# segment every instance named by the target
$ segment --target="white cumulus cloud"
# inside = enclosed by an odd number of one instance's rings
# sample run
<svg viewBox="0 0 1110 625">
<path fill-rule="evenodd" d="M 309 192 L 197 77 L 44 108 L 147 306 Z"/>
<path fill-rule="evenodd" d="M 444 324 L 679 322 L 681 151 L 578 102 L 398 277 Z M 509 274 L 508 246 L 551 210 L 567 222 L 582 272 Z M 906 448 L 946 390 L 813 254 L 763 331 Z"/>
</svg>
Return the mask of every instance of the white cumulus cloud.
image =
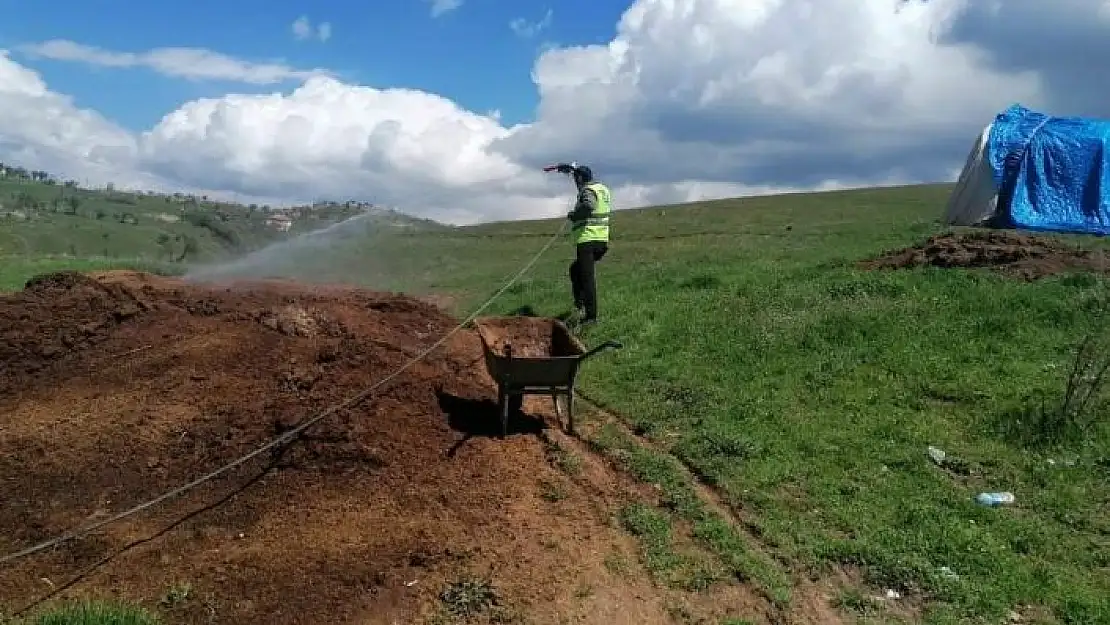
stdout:
<svg viewBox="0 0 1110 625">
<path fill-rule="evenodd" d="M 68 97 L 52 92 L 38 74 L 11 61 L 7 52 L 0 51 L 0 152 L 6 160 L 27 161 L 31 163 L 54 163 L 83 170 L 99 167 L 114 169 L 117 163 L 128 164 L 138 152 L 136 138 L 94 112 L 78 109 Z"/>
<path fill-rule="evenodd" d="M 26 166 L 82 174 L 88 169 L 126 181 L 290 199 L 358 197 L 455 223 L 561 214 L 573 193 L 567 180 L 540 173 L 541 165 L 563 160 L 586 162 L 612 187 L 617 207 L 768 192 L 945 179 L 961 164 L 975 136 L 997 111 L 1016 101 L 1057 112 L 1110 116 L 1110 81 L 1096 81 L 1068 91 L 1053 86 L 1074 84 L 1081 72 L 1071 63 L 1110 48 L 1110 27 L 1097 0 L 1067 0 L 1047 18 L 1034 0 L 1009 0 L 994 18 L 975 0 L 635 0 L 621 18 L 610 41 L 603 44 L 552 48 L 538 56 L 532 74 L 540 99 L 533 121 L 509 127 L 495 115 L 470 111 L 442 96 L 414 90 L 352 84 L 324 75 L 310 75 L 294 89 L 259 95 L 236 94 L 186 102 L 145 132 L 129 132 L 49 88 L 34 71 L 0 55 L 0 160 L 24 159 Z M 1033 55 L 1007 43 L 1043 27 L 1052 27 Z"/>
<path fill-rule="evenodd" d="M 446 98 L 419 91 L 351 86 L 328 77 L 313 78 L 288 95 L 244 95 L 194 101 L 166 116 L 158 125 L 141 136 L 143 165 L 163 176 L 192 185 L 214 184 L 260 195 L 266 194 L 373 198 L 471 221 L 482 215 L 512 217 L 521 206 L 512 203 L 514 193 L 543 188 L 543 178 L 487 148 L 492 141 L 509 134 L 495 119 L 464 110 Z M 511 194 L 504 200 L 497 198 L 499 193 Z"/>
<path fill-rule="evenodd" d="M 175 47 L 159 48 L 139 53 L 112 51 L 67 40 L 51 40 L 23 46 L 21 50 L 33 58 L 44 58 L 62 61 L 79 62 L 102 67 L 125 68 L 144 67 L 165 75 L 193 80 L 224 80 L 259 85 L 273 84 L 291 80 L 303 80 L 325 72 L 319 69 L 313 70 L 296 69 L 282 63 L 256 63 L 234 58 L 214 51 L 198 48 Z"/>
<path fill-rule="evenodd" d="M 583 159 L 605 163 L 609 171 L 658 182 L 692 179 L 772 185 L 814 186 L 826 180 L 857 177 L 888 177 L 899 170 L 908 178 L 934 176 L 968 145 L 968 137 L 999 109 L 1016 99 L 1035 106 L 1042 101 L 1037 74 L 1002 72 L 979 63 L 976 50 L 936 44 L 933 36 L 955 17 L 962 1 L 900 2 L 893 0 L 740 0 L 690 1 L 639 0 L 622 16 L 615 39 L 604 45 L 557 49 L 542 54 L 532 75 L 542 97 L 538 119 L 495 146 L 520 161 L 537 164 L 572 150 Z"/>
</svg>

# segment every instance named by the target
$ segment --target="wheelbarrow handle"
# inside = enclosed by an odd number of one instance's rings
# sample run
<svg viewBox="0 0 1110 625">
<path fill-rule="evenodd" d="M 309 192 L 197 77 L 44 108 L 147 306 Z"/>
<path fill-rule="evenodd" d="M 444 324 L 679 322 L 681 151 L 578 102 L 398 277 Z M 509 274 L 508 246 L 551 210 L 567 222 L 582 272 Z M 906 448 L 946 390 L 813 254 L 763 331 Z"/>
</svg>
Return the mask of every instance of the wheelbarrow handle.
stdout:
<svg viewBox="0 0 1110 625">
<path fill-rule="evenodd" d="M 613 349 L 615 350 L 624 348 L 621 342 L 615 340 L 611 340 L 597 346 L 580 356 L 579 360 L 585 360 L 601 352 L 609 349 Z"/>
</svg>

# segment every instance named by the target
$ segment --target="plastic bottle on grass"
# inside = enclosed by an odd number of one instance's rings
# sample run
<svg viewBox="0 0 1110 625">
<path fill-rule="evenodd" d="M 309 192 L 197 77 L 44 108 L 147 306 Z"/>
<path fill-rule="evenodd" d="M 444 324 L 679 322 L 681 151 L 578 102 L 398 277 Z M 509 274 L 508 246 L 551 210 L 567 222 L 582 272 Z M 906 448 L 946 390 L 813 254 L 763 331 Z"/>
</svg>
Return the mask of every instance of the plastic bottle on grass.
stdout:
<svg viewBox="0 0 1110 625">
<path fill-rule="evenodd" d="M 1014 503 L 1015 499 L 1014 495 L 1009 492 L 991 492 L 989 493 L 981 493 L 976 497 L 976 501 L 982 505 L 992 507 L 997 507 Z"/>
</svg>

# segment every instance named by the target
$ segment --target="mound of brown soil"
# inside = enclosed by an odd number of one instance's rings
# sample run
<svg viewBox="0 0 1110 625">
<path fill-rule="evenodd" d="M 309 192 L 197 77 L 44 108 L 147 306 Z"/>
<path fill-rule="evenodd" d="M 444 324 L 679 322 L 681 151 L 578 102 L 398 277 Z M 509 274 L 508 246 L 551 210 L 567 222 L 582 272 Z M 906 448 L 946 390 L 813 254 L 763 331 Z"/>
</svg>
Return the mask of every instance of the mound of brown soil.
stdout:
<svg viewBox="0 0 1110 625">
<path fill-rule="evenodd" d="M 0 566 L 0 612 L 10 612 L 63 587 L 60 597 L 118 595 L 172 612 L 174 622 L 235 623 L 417 623 L 444 607 L 443 587 L 464 574 L 491 574 L 502 608 L 532 612 L 528 622 L 658 623 L 669 619 L 660 599 L 641 582 L 608 575 L 602 561 L 622 539 L 592 495 L 579 493 L 547 461 L 544 447 L 534 436 L 491 437 L 500 431 L 491 382 L 484 374 L 479 339 L 467 330 L 360 404 L 326 419 L 286 449 L 265 454 L 168 502 L 51 549 Z M 209 287 L 122 271 L 95 276 L 57 274 L 34 279 L 23 292 L 0 299 L 0 553 L 9 553 L 148 500 L 221 466 L 385 376 L 445 334 L 456 322 L 437 307 L 407 298 L 339 288 L 310 288 L 281 283 Z M 539 417 L 519 415 L 511 426 L 513 434 L 535 433 L 545 426 Z M 606 590 L 582 596 L 582 583 Z"/>
<path fill-rule="evenodd" d="M 1109 265 L 1101 253 L 1082 249 L 1051 238 L 1006 231 L 982 231 L 963 234 L 947 233 L 932 237 L 919 246 L 888 252 L 877 258 L 861 262 L 859 266 L 865 269 L 891 269 L 930 266 L 948 268 L 990 268 L 1014 277 L 1030 281 L 1065 272 L 1105 272 Z"/>
</svg>

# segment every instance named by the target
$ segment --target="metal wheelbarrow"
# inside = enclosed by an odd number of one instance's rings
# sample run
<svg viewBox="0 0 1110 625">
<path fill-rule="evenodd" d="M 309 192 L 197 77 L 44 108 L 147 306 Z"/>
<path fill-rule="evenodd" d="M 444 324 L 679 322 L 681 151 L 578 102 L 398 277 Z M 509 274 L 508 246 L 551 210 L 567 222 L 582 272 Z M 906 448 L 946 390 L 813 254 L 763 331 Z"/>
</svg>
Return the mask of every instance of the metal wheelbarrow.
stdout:
<svg viewBox="0 0 1110 625">
<path fill-rule="evenodd" d="M 482 341 L 487 370 L 497 385 L 501 424 L 501 436 L 507 435 L 509 415 L 522 409 L 524 395 L 548 395 L 552 397 L 557 417 L 566 419 L 565 432 L 574 433 L 574 386 L 579 366 L 586 360 L 606 350 L 623 348 L 620 342 L 611 340 L 588 350 L 563 322 L 554 319 L 530 317 L 487 317 L 474 320 L 474 324 Z M 547 343 L 542 355 L 537 354 L 536 345 L 513 345 L 524 334 L 528 334 L 533 343 L 545 333 Z M 560 396 L 565 400 L 565 410 L 560 405 Z"/>
</svg>

